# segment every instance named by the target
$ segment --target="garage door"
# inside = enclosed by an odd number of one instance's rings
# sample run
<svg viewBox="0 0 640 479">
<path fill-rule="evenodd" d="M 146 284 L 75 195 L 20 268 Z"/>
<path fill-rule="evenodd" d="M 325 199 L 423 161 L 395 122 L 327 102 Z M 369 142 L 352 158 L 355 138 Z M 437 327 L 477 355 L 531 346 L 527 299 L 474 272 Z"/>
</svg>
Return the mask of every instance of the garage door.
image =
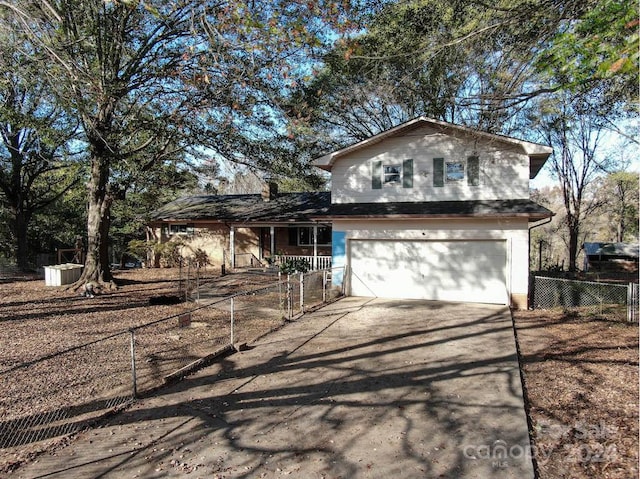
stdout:
<svg viewBox="0 0 640 479">
<path fill-rule="evenodd" d="M 509 304 L 506 284 L 506 241 L 444 241 L 350 240 L 350 274 L 351 294 L 355 296 L 370 296 L 379 297 Z"/>
</svg>

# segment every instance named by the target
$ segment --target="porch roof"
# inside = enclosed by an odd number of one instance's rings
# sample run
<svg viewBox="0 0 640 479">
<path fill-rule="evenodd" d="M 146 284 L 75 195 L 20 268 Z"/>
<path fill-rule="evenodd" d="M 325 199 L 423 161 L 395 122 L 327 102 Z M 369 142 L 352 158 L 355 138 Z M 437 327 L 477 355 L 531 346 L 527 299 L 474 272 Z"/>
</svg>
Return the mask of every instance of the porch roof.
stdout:
<svg viewBox="0 0 640 479">
<path fill-rule="evenodd" d="M 281 193 L 269 201 L 265 201 L 260 194 L 220 195 L 199 195 L 180 198 L 163 206 L 152 213 L 150 217 L 151 221 L 187 221 L 206 220 L 222 222 L 300 222 L 311 221 L 310 218 L 325 215 L 330 205 L 330 192 L 301 192 L 299 193 Z"/>
<path fill-rule="evenodd" d="M 326 214 L 317 216 L 316 219 L 356 219 L 411 218 L 440 218 L 473 217 L 483 218 L 496 217 L 525 217 L 532 221 L 548 218 L 554 215 L 550 210 L 528 199 L 517 199 L 513 200 L 490 200 L 456 201 L 416 202 L 362 203 L 348 203 L 332 204 Z"/>
</svg>

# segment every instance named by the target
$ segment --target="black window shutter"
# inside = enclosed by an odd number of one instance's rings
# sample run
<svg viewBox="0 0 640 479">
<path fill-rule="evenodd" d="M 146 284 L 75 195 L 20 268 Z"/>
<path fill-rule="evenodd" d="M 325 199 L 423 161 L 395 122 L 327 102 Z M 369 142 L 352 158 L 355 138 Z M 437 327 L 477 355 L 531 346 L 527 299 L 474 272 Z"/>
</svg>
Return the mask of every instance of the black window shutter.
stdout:
<svg viewBox="0 0 640 479">
<path fill-rule="evenodd" d="M 407 159 L 403 161 L 403 188 L 413 188 L 413 159 Z"/>
<path fill-rule="evenodd" d="M 382 161 L 373 161 L 372 164 L 372 189 L 382 189 Z"/>
<path fill-rule="evenodd" d="M 298 240 L 298 228 L 296 227 L 290 227 L 288 231 L 289 241 L 289 246 L 297 246 Z"/>
<path fill-rule="evenodd" d="M 467 159 L 467 175 L 468 185 L 473 186 L 479 186 L 479 158 L 475 156 L 472 156 Z"/>
<path fill-rule="evenodd" d="M 444 158 L 433 158 L 433 187 L 444 187 Z"/>
</svg>

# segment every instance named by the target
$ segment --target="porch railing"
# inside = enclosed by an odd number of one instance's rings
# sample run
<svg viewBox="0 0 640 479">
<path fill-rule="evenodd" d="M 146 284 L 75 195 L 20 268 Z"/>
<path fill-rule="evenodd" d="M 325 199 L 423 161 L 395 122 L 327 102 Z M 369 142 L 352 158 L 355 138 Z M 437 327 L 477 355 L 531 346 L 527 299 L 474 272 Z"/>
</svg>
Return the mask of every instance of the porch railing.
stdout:
<svg viewBox="0 0 640 479">
<path fill-rule="evenodd" d="M 235 253 L 234 264 L 236 268 L 246 268 L 263 267 L 269 264 L 277 266 L 287 261 L 304 260 L 310 265 L 310 270 L 321 270 L 331 268 L 332 261 L 332 257 L 327 255 L 321 255 L 317 256 L 309 255 L 275 255 L 273 260 L 270 264 L 267 259 L 261 260 L 251 253 Z"/>
</svg>

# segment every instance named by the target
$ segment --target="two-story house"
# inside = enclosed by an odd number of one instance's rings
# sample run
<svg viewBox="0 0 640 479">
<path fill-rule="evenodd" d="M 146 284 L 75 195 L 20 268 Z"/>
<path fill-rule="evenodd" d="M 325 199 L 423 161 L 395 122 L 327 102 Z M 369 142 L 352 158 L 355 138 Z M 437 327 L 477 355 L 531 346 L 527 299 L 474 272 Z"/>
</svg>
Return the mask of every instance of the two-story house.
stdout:
<svg viewBox="0 0 640 479">
<path fill-rule="evenodd" d="M 277 195 L 266 207 L 257 197 L 244 198 L 233 213 L 214 213 L 223 197 L 200 197 L 199 204 L 210 204 L 208 212 L 198 208 L 196 216 L 182 214 L 181 200 L 156 214 L 154 226 L 170 231 L 172 224 L 186 219 L 195 224 L 215 221 L 224 237 L 220 243 L 229 247 L 232 256 L 238 255 L 238 232 L 243 231 L 245 243 L 256 248 L 254 256 L 259 258 L 292 248 L 304 247 L 317 266 L 319 252 L 330 252 L 332 266 L 346 266 L 344 276 L 333 274 L 334 283 L 343 283 L 349 295 L 508 304 L 521 309 L 527 306 L 529 266 L 529 229 L 552 216 L 550 211 L 530 200 L 529 179 L 535 177 L 552 151 L 550 147 L 421 117 L 317 159 L 315 165 L 331 173 L 331 195 L 314 196 L 312 204 L 298 194 Z"/>
<path fill-rule="evenodd" d="M 535 177 L 553 150 L 549 147 L 421 117 L 317 159 L 315 165 L 331 172 L 331 204 L 324 220 L 331 219 L 333 266 L 347 265 L 347 291 L 352 295 L 495 303 L 527 308 L 529 257 L 529 230 L 535 222 L 552 217 L 552 212 L 529 200 L 529 179 Z"/>
</svg>

